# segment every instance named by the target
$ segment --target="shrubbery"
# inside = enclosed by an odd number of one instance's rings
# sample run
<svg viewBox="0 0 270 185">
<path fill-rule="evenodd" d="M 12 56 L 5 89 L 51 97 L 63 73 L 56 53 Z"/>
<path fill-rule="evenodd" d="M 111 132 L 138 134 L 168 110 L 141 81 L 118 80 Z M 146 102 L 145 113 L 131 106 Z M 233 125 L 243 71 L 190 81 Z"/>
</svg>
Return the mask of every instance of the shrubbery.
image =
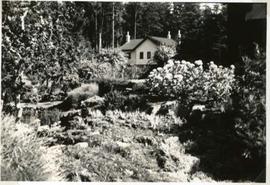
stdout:
<svg viewBox="0 0 270 185">
<path fill-rule="evenodd" d="M 227 68 L 220 66 L 219 67 L 212 62 L 209 63 L 206 70 L 204 70 L 202 60 L 195 61 L 195 64 L 185 61 L 175 61 L 169 60 L 167 64 L 162 68 L 160 67 L 152 71 L 149 76 L 147 82 L 151 88 L 151 92 L 162 97 L 166 97 L 169 99 L 177 99 L 184 105 L 188 105 L 190 109 L 194 103 L 201 103 L 214 108 L 224 109 L 224 104 L 228 103 L 234 84 L 234 66 L 231 66 L 231 68 Z"/>
<path fill-rule="evenodd" d="M 1 180 L 8 181 L 35 181 L 58 180 L 62 180 L 61 175 L 56 171 L 52 171 L 52 169 L 49 169 L 48 158 L 46 158 L 46 151 L 47 149 L 44 145 L 47 139 L 43 138 L 38 138 L 36 134 L 37 134 L 34 128 L 26 124 L 22 123 L 15 123 L 15 117 L 4 115 L 4 117 L 2 114 L 1 125 Z"/>
<path fill-rule="evenodd" d="M 64 78 L 70 75 L 76 73 L 76 68 L 81 54 L 77 47 L 80 41 L 76 33 L 78 19 L 84 16 L 84 12 L 72 2 L 15 2 L 5 1 L 3 4 L 3 30 L 2 28 L 3 37 L 2 48 L 3 52 L 2 59 L 2 79 L 1 83 L 3 91 L 2 98 L 5 101 L 14 101 L 16 95 L 24 95 L 23 87 L 24 83 L 21 76 L 23 74 L 28 77 L 29 81 L 36 86 L 37 94 L 46 97 L 41 97 L 41 99 L 49 99 L 54 90 L 66 84 L 70 83 L 70 79 Z M 34 97 L 33 102 L 40 100 Z M 69 85 L 74 86 L 73 82 Z"/>
<path fill-rule="evenodd" d="M 169 46 L 165 45 L 160 45 L 157 49 L 157 50 L 154 55 L 154 61 L 159 65 L 157 66 L 163 67 L 169 59 L 175 56 L 176 54 L 176 48 L 174 47 Z"/>
<path fill-rule="evenodd" d="M 145 110 L 147 107 L 145 103 L 145 99 L 142 98 L 137 95 L 126 95 L 121 92 L 122 91 L 118 91 L 114 90 L 116 91 L 112 91 L 106 94 L 105 93 L 104 100 L 103 109 L 106 110 L 121 110 L 126 111 Z"/>
<path fill-rule="evenodd" d="M 246 158 L 265 158 L 266 152 L 266 87 L 266 65 L 265 56 L 261 56 L 258 58 L 252 60 L 246 57 L 243 57 L 243 62 L 241 66 L 242 70 L 240 69 L 237 79 L 238 84 L 235 89 L 234 103 L 234 107 L 236 112 L 235 121 L 235 129 L 242 142 L 246 145 L 246 150 L 244 154 Z"/>
<path fill-rule="evenodd" d="M 124 75 L 122 75 L 124 67 L 127 63 L 127 60 L 122 51 L 115 49 L 103 49 L 98 53 L 97 53 L 95 57 L 90 61 L 91 60 L 82 60 L 80 63 L 80 68 L 78 69 L 80 78 L 83 80 L 96 79 L 107 79 L 116 78 L 120 78 Z"/>
</svg>

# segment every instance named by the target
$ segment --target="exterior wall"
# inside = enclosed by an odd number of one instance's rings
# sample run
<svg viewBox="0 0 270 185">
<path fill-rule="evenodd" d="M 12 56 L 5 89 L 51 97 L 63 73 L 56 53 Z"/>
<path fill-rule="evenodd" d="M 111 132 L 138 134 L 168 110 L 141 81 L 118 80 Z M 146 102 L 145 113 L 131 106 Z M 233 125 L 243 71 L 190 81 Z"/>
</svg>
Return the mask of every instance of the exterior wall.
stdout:
<svg viewBox="0 0 270 185">
<path fill-rule="evenodd" d="M 132 52 L 136 54 L 135 55 L 136 60 L 134 64 L 139 65 L 144 65 L 148 64 L 149 60 L 153 60 L 153 58 L 154 54 L 157 49 L 157 45 L 150 40 L 148 39 L 143 42 L 145 43 L 143 43 L 134 51 Z M 147 52 L 151 52 L 151 58 L 149 59 L 147 59 Z M 144 55 L 143 59 L 140 59 L 140 52 L 143 52 L 144 54 Z"/>
<path fill-rule="evenodd" d="M 135 64 L 136 62 L 136 53 L 137 52 L 133 51 L 131 53 L 131 59 L 129 59 L 129 63 L 131 64 Z"/>
</svg>

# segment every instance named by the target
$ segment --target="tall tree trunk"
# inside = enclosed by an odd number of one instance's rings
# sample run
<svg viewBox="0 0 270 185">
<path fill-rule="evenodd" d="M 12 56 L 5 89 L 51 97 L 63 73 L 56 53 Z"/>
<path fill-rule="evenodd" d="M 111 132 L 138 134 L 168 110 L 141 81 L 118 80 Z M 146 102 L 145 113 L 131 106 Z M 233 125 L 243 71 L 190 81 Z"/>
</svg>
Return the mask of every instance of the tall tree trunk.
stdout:
<svg viewBox="0 0 270 185">
<path fill-rule="evenodd" d="M 97 14 L 97 10 L 95 10 L 95 47 L 97 48 L 95 48 L 97 52 L 99 46 L 98 43 L 98 30 L 97 32 L 98 28 L 97 25 L 98 21 Z"/>
<path fill-rule="evenodd" d="M 113 1 L 112 8 L 112 47 L 114 50 L 114 23 L 115 25 L 114 20 L 115 22 L 114 17 L 114 3 Z"/>
<path fill-rule="evenodd" d="M 137 24 L 136 26 L 137 18 L 137 5 L 135 5 L 135 9 L 134 18 L 134 39 L 136 39 L 136 34 Z"/>
</svg>

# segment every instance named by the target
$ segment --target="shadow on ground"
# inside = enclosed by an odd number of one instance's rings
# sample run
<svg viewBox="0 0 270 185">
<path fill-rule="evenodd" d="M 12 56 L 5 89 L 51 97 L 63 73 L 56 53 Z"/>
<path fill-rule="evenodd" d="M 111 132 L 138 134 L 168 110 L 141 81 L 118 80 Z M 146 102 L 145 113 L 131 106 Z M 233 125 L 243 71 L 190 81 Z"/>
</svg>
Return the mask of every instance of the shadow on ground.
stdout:
<svg viewBox="0 0 270 185">
<path fill-rule="evenodd" d="M 189 119 L 179 130 L 178 134 L 180 142 L 185 145 L 186 152 L 199 158 L 200 160 L 200 164 L 199 168 L 204 172 L 213 175 L 214 179 L 219 180 L 230 180 L 238 182 L 245 181 L 265 182 L 265 168 L 266 159 L 257 157 L 249 158 L 243 154 L 245 153 L 245 146 L 240 141 L 232 130 L 232 120 L 230 120 L 232 116 L 228 114 L 211 114 L 203 119 L 200 117 L 194 117 Z"/>
</svg>

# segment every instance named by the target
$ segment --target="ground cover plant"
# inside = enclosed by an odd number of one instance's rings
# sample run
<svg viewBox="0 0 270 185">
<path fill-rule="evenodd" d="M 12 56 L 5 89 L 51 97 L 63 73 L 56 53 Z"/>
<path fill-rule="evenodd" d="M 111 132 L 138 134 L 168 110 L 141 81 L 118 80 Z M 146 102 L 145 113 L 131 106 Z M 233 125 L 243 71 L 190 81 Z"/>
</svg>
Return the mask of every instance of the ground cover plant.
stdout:
<svg viewBox="0 0 270 185">
<path fill-rule="evenodd" d="M 1 120 L 1 142 L 4 143 L 1 147 L 1 179 L 5 181 L 37 181 L 54 180 L 58 181 L 65 180 L 58 168 L 54 160 L 58 157 L 48 153 L 47 154 L 48 147 L 46 147 L 46 139 L 37 137 L 37 132 L 35 131 L 35 127 L 28 125 L 32 123 L 27 124 L 23 123 L 16 123 L 15 117 L 7 115 L 2 115 Z"/>
</svg>

